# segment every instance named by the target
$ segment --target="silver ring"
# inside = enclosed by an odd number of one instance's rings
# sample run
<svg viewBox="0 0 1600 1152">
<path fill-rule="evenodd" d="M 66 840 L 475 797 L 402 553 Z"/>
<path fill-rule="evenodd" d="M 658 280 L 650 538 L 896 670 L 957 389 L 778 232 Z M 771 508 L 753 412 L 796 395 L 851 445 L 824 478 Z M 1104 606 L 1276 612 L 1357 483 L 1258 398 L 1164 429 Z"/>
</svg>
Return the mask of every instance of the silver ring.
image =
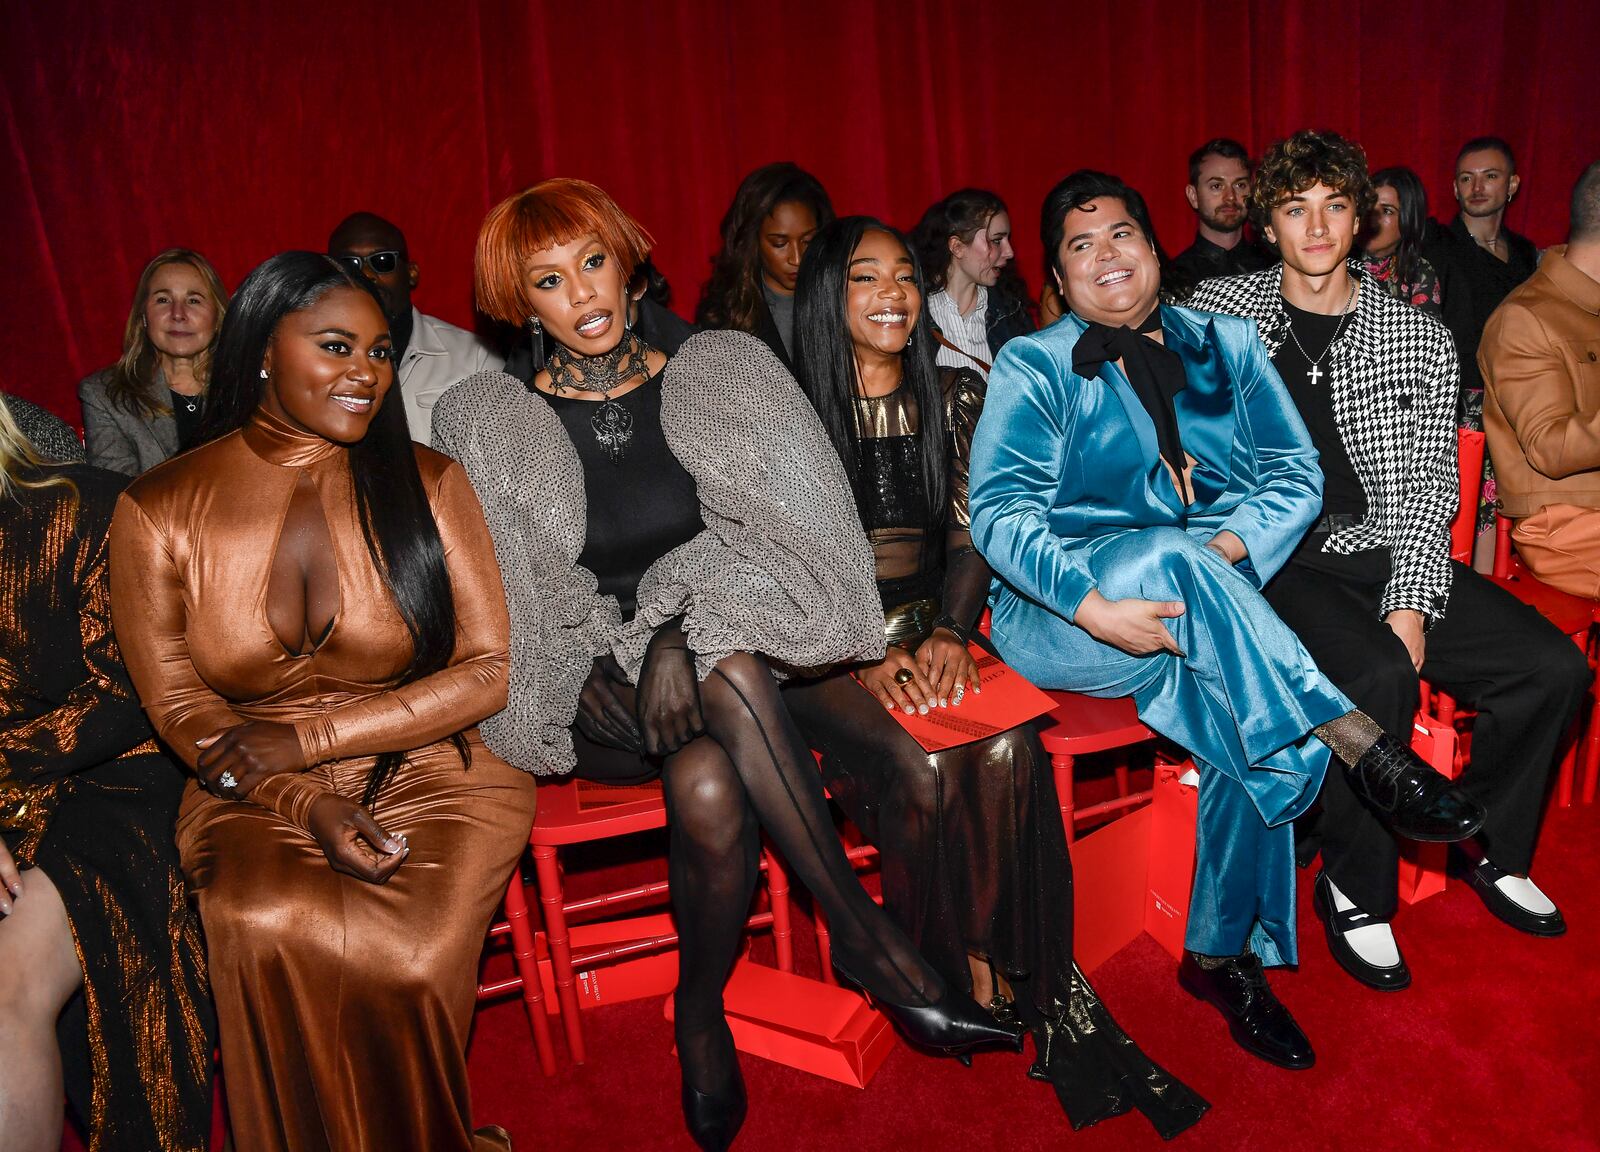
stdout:
<svg viewBox="0 0 1600 1152">
<path fill-rule="evenodd" d="M 965 684 L 962 683 L 957 685 L 952 698 L 953 703 L 959 704 L 963 698 L 966 690 Z"/>
<path fill-rule="evenodd" d="M 229 770 L 225 770 L 219 778 L 218 783 L 219 787 L 225 790 L 233 790 L 237 788 L 238 784 L 236 779 Z"/>
</svg>

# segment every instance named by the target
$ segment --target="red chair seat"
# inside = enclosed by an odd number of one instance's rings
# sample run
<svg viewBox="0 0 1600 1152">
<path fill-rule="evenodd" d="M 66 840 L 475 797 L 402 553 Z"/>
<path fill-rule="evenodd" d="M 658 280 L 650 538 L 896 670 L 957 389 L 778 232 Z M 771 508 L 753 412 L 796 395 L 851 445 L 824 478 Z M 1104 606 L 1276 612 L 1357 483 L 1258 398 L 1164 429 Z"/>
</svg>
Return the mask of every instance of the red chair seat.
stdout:
<svg viewBox="0 0 1600 1152">
<path fill-rule="evenodd" d="M 1057 703 L 1039 734 L 1052 766 L 1067 839 L 1075 840 L 1077 825 L 1118 813 L 1150 800 L 1151 791 L 1130 793 L 1126 761 L 1116 768 L 1117 799 L 1079 808 L 1074 799 L 1076 757 L 1124 748 L 1154 740 L 1156 734 L 1139 720 L 1132 697 L 1104 698 L 1063 691 L 1051 691 L 1047 693 Z"/>
</svg>

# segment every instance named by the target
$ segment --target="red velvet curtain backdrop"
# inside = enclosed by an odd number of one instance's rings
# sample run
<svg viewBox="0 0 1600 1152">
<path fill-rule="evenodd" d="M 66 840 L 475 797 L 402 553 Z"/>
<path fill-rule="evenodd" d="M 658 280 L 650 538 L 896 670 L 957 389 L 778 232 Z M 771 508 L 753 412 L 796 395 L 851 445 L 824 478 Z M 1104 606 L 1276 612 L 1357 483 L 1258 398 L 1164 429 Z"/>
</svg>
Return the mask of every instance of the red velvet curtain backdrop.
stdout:
<svg viewBox="0 0 1600 1152">
<path fill-rule="evenodd" d="M 1437 216 L 1451 215 L 1450 168 L 1458 143 L 1475 133 L 1501 133 L 1514 143 L 1525 182 L 1508 222 L 1543 246 L 1563 239 L 1567 194 L 1582 165 L 1600 157 L 1600 109 L 1591 51 L 1600 40 L 1600 6 L 1589 0 L 1350 0 L 1333 6 L 1294 0 L 1001 0 L 981 7 L 953 1 L 808 0 L 799 4 L 688 0 L 672 4 L 602 0 L 345 0 L 237 0 L 206 6 L 52 0 L 8 5 L 0 16 L 0 117 L 7 160 L 1 167 L 0 386 L 77 420 L 76 380 L 115 359 L 137 273 L 154 252 L 181 244 L 206 253 L 231 288 L 261 258 L 288 247 L 321 248 L 332 225 L 354 208 L 375 210 L 402 225 L 421 271 L 417 305 L 458 323 L 471 324 L 471 244 L 486 208 L 506 194 L 550 174 L 583 176 L 604 186 L 651 230 L 679 311 L 692 313 L 727 202 L 744 171 L 773 159 L 793 159 L 821 176 L 841 212 L 873 212 L 909 227 L 927 203 L 963 184 L 991 186 L 1012 205 L 1023 271 L 1038 285 L 1037 206 L 1051 182 L 1085 164 L 1117 171 L 1146 192 L 1167 247 L 1182 249 L 1193 226 L 1182 196 L 1187 151 L 1211 135 L 1234 134 L 1255 150 L 1299 126 L 1331 127 L 1361 140 L 1374 167 L 1405 162 L 1424 175 Z"/>
</svg>

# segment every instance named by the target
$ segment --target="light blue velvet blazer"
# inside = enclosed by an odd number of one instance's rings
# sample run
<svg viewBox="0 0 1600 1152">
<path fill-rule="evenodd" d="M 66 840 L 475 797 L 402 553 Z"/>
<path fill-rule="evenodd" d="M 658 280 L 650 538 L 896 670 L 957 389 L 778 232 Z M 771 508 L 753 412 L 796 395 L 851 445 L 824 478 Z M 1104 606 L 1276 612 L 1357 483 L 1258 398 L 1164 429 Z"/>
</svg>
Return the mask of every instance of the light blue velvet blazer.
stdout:
<svg viewBox="0 0 1600 1152">
<path fill-rule="evenodd" d="M 1072 370 L 1073 348 L 1087 325 L 1071 313 L 1046 330 L 1008 340 L 994 366 L 972 450 L 970 504 L 973 539 L 997 575 L 990 601 L 1021 595 L 1069 620 L 1094 584 L 1085 549 L 1101 537 L 1149 527 L 1180 527 L 1204 539 L 1226 528 L 1239 536 L 1249 553 L 1237 569 L 1260 588 L 1279 570 L 1321 510 L 1322 476 L 1308 433 L 1249 320 L 1162 306 L 1165 345 L 1183 358 L 1188 386 L 1174 400 L 1182 443 L 1195 462 L 1191 478 L 1195 501 L 1186 507 L 1158 453 L 1155 427 L 1119 367 L 1107 364 L 1103 378 L 1084 378 Z"/>
</svg>

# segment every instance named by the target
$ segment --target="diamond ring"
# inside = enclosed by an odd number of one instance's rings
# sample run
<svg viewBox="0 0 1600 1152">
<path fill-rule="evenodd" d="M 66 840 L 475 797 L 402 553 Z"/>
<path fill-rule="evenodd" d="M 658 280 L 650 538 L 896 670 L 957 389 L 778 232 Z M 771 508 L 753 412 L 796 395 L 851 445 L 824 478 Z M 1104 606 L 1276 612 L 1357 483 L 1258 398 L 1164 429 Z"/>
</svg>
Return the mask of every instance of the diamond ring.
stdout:
<svg viewBox="0 0 1600 1152">
<path fill-rule="evenodd" d="M 225 770 L 219 778 L 218 783 L 219 787 L 225 790 L 233 790 L 237 788 L 238 783 L 236 779 L 229 770 Z"/>
</svg>

